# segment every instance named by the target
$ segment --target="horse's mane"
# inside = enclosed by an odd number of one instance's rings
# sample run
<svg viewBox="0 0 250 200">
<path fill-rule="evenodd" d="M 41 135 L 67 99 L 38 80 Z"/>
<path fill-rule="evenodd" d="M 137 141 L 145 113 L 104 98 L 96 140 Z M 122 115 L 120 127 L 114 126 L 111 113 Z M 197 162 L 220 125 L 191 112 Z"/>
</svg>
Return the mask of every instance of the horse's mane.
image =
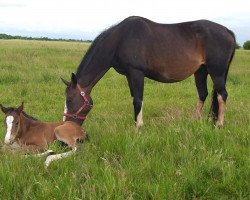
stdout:
<svg viewBox="0 0 250 200">
<path fill-rule="evenodd" d="M 114 29 L 112 28 L 116 25 L 114 25 L 105 30 L 96 37 L 87 51 L 82 60 L 77 69 L 76 76 L 79 77 L 81 72 L 89 63 L 92 58 L 92 57 L 101 41 Z"/>
<path fill-rule="evenodd" d="M 40 121 L 36 118 L 32 117 L 32 116 L 27 114 L 26 112 L 22 111 L 22 113 L 26 118 L 36 121 Z M 17 112 L 17 108 L 10 107 L 6 109 L 9 111 L 7 112 Z"/>
<path fill-rule="evenodd" d="M 22 114 L 27 118 L 35 121 L 40 121 L 36 118 L 35 118 L 30 115 L 29 115 L 23 111 L 22 110 Z"/>
</svg>

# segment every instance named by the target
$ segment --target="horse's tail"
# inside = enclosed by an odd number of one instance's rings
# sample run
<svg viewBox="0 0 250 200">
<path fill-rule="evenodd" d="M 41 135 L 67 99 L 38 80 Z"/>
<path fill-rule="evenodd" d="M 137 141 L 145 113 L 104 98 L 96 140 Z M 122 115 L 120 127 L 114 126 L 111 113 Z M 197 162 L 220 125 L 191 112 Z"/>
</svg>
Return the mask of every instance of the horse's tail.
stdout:
<svg viewBox="0 0 250 200">
<path fill-rule="evenodd" d="M 233 46 L 233 52 L 231 54 L 228 64 L 227 70 L 225 76 L 225 82 L 226 82 L 229 69 L 229 67 L 231 64 L 233 58 L 235 54 L 236 46 L 236 40 L 235 35 L 232 31 L 228 29 L 229 34 L 231 35 L 234 41 Z"/>
<path fill-rule="evenodd" d="M 219 105 L 217 97 L 217 92 L 213 87 L 212 96 L 212 102 L 209 114 L 210 117 L 213 117 L 213 120 L 216 120 L 218 116 Z M 236 46 L 236 40 L 235 35 L 231 30 L 227 29 L 227 30 L 232 37 L 233 39 L 233 50 L 230 57 L 227 68 L 225 74 L 225 85 L 226 83 L 227 77 L 229 69 L 229 67 L 235 54 Z"/>
</svg>

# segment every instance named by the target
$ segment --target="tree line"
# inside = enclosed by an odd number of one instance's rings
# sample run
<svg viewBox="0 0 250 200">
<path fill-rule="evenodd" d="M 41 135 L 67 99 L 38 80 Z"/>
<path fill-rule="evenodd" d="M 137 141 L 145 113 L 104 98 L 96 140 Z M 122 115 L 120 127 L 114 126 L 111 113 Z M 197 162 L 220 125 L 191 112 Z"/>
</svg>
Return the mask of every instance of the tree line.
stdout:
<svg viewBox="0 0 250 200">
<path fill-rule="evenodd" d="M 0 33 L 0 39 L 15 39 L 30 40 L 48 41 L 61 41 L 76 42 L 93 42 L 90 40 L 86 40 L 70 39 L 61 39 L 63 38 L 58 39 L 54 39 L 46 37 L 34 37 L 18 36 L 14 36 L 6 34 Z"/>
<path fill-rule="evenodd" d="M 86 40 L 70 39 L 65 39 L 59 38 L 61 39 L 54 39 L 46 37 L 32 37 L 18 36 L 14 36 L 5 34 L 1 34 L 0 32 L 0 39 L 14 39 L 31 40 L 48 41 L 60 41 L 77 42 L 93 42 L 90 40 Z M 246 41 L 243 45 L 243 49 L 248 50 L 250 50 L 250 40 Z M 237 42 L 236 45 L 236 49 L 240 49 L 241 47 Z"/>
</svg>

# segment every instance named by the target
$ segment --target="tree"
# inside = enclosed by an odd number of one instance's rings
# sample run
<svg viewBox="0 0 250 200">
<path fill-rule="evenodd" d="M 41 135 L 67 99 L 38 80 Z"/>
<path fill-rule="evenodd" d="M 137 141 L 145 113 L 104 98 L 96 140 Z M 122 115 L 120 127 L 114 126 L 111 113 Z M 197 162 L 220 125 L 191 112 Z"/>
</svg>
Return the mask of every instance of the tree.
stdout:
<svg viewBox="0 0 250 200">
<path fill-rule="evenodd" d="M 238 44 L 240 43 L 236 43 L 236 47 L 234 48 L 239 49 L 242 47 Z"/>
<path fill-rule="evenodd" d="M 243 45 L 243 48 L 246 50 L 250 50 L 250 40 L 246 41 Z"/>
</svg>

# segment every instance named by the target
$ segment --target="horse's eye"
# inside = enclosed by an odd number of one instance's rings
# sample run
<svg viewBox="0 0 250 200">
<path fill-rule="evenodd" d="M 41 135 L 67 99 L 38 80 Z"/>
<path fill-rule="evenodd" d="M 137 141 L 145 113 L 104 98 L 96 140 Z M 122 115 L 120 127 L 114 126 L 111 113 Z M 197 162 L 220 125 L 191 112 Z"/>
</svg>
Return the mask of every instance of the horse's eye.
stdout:
<svg viewBox="0 0 250 200">
<path fill-rule="evenodd" d="M 18 126 L 18 122 L 17 123 L 16 121 L 15 126 Z"/>
<path fill-rule="evenodd" d="M 71 103 L 73 101 L 71 99 L 67 99 L 67 104 Z"/>
</svg>

